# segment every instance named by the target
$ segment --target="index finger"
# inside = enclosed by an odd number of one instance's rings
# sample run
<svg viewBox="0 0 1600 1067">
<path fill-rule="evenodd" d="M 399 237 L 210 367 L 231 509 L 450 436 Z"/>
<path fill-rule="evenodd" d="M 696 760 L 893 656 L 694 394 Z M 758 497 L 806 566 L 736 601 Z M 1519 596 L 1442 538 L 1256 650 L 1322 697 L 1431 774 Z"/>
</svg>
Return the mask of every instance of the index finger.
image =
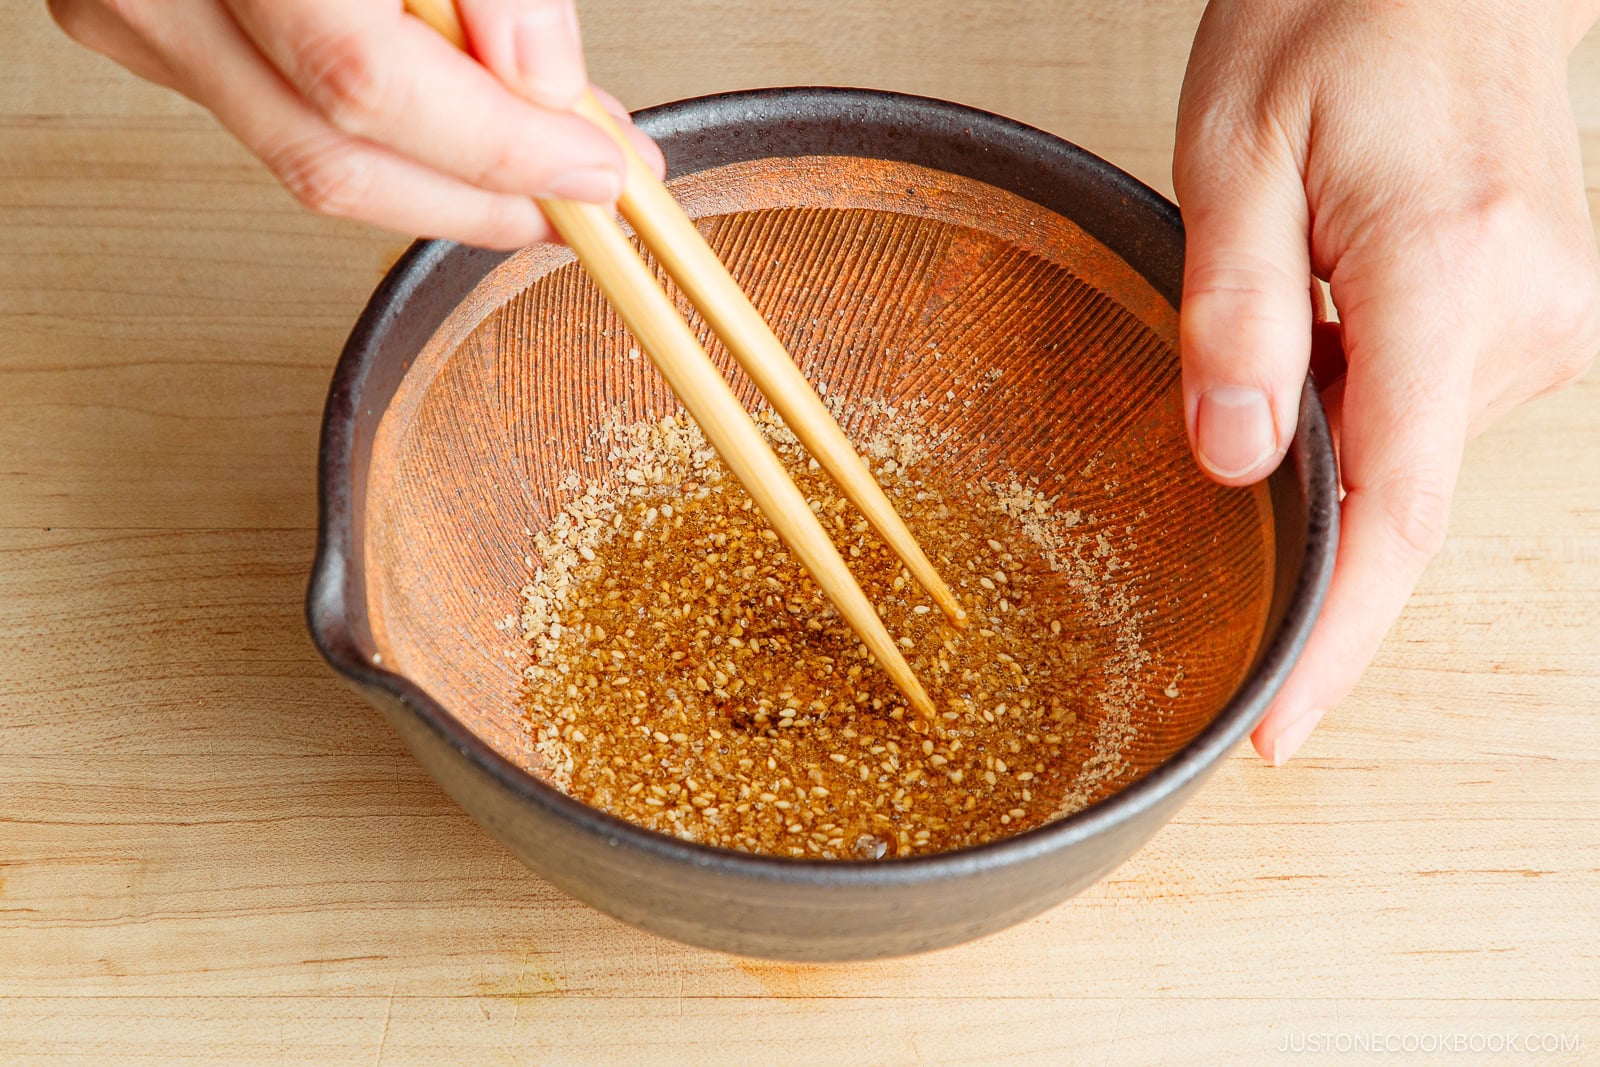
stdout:
<svg viewBox="0 0 1600 1067">
<path fill-rule="evenodd" d="M 489 190 L 605 203 L 617 198 L 624 168 L 621 153 L 605 134 L 573 113 L 546 110 L 518 96 L 474 59 L 459 51 L 418 20 L 403 14 L 397 4 L 374 0 L 349 0 L 332 4 L 314 0 L 227 0 L 241 26 L 296 90 L 336 128 Z"/>
</svg>

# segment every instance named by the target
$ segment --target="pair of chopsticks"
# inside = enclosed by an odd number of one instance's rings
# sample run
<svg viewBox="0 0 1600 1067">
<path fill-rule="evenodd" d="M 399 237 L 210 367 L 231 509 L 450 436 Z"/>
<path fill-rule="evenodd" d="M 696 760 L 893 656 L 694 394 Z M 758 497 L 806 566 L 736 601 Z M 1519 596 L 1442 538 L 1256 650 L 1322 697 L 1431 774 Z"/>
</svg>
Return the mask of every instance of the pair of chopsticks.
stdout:
<svg viewBox="0 0 1600 1067">
<path fill-rule="evenodd" d="M 594 204 L 539 199 L 538 204 L 769 522 L 918 713 L 931 718 L 935 707 L 817 517 L 639 255 L 610 212 Z M 792 431 L 860 511 L 957 628 L 966 626 L 966 615 L 813 388 L 699 232 L 591 93 L 586 92 L 575 111 L 612 137 L 625 155 L 627 170 L 619 209 Z M 406 0 L 406 9 L 465 51 L 468 45 L 452 0 Z"/>
</svg>

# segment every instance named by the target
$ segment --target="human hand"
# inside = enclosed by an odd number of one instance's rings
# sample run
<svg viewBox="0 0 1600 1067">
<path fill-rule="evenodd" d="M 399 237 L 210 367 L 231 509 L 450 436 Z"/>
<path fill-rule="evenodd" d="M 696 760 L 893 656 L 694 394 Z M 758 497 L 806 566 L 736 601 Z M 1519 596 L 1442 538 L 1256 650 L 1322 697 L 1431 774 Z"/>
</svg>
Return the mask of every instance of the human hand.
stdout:
<svg viewBox="0 0 1600 1067">
<path fill-rule="evenodd" d="M 1188 431 L 1203 469 L 1224 485 L 1251 485 L 1277 467 L 1294 433 L 1298 399 L 1311 355 L 1311 275 L 1328 281 L 1341 321 L 1343 359 L 1316 370 L 1338 443 L 1343 487 L 1342 531 L 1332 587 L 1304 654 L 1251 740 L 1262 756 L 1279 765 L 1292 756 L 1327 710 L 1351 691 L 1442 541 L 1464 443 L 1510 409 L 1581 378 L 1600 344 L 1600 272 L 1565 79 L 1566 58 L 1600 5 L 1539 0 L 1356 4 L 1343 0 L 1212 0 L 1196 36 L 1180 106 L 1174 177 L 1188 236 L 1180 336 Z"/>
<path fill-rule="evenodd" d="M 70 36 L 151 81 L 173 88 L 206 107 L 264 163 L 302 204 L 319 213 L 364 221 L 403 233 L 447 237 L 484 247 L 513 248 L 554 237 L 531 196 L 609 203 L 619 196 L 624 170 L 622 153 L 606 134 L 570 111 L 587 84 L 573 0 L 459 0 L 458 7 L 476 60 L 457 50 L 392 0 L 49 0 L 50 12 Z M 631 125 L 619 104 L 600 94 L 645 160 L 661 172 L 663 158 L 654 144 Z"/>
</svg>

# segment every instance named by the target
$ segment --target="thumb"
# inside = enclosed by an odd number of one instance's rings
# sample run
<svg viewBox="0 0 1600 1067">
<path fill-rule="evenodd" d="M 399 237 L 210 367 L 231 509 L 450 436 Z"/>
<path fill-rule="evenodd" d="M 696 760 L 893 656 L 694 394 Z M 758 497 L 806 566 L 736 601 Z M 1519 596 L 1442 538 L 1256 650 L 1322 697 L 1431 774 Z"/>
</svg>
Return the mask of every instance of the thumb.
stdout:
<svg viewBox="0 0 1600 1067">
<path fill-rule="evenodd" d="M 1268 160 L 1257 154 L 1203 144 L 1186 145 L 1180 132 L 1174 175 L 1186 231 L 1184 284 L 1180 316 L 1180 348 L 1187 429 L 1199 464 L 1213 479 L 1230 486 L 1259 482 L 1279 464 L 1292 438 L 1310 353 L 1311 323 L 1308 215 L 1304 190 L 1292 159 Z"/>
</svg>

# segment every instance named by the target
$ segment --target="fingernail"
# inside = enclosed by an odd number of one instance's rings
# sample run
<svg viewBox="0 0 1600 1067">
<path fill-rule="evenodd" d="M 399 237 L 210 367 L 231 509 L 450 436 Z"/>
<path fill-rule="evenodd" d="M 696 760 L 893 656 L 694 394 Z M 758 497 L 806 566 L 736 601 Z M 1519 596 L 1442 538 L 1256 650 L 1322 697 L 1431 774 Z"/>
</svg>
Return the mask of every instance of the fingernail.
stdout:
<svg viewBox="0 0 1600 1067">
<path fill-rule="evenodd" d="M 1274 740 L 1271 747 L 1271 762 L 1274 767 L 1281 767 L 1291 759 L 1312 733 L 1325 713 L 1323 709 L 1308 709 L 1285 726 Z"/>
<path fill-rule="evenodd" d="M 575 104 L 586 87 L 587 81 L 575 11 L 571 3 L 550 1 L 520 14 L 514 30 L 515 54 L 520 76 L 526 91 L 536 102 L 552 108 L 565 109 Z"/>
<path fill-rule="evenodd" d="M 622 176 L 613 170 L 601 167 L 582 167 L 555 175 L 544 191 L 544 195 L 550 198 L 581 201 L 600 204 L 608 204 L 616 201 L 622 192 Z"/>
<path fill-rule="evenodd" d="M 1198 454 L 1205 467 L 1216 476 L 1231 478 L 1247 474 L 1275 454 L 1277 449 L 1271 411 L 1264 393 L 1254 388 L 1222 385 L 1208 390 L 1200 396 L 1196 417 L 1196 437 Z"/>
</svg>

